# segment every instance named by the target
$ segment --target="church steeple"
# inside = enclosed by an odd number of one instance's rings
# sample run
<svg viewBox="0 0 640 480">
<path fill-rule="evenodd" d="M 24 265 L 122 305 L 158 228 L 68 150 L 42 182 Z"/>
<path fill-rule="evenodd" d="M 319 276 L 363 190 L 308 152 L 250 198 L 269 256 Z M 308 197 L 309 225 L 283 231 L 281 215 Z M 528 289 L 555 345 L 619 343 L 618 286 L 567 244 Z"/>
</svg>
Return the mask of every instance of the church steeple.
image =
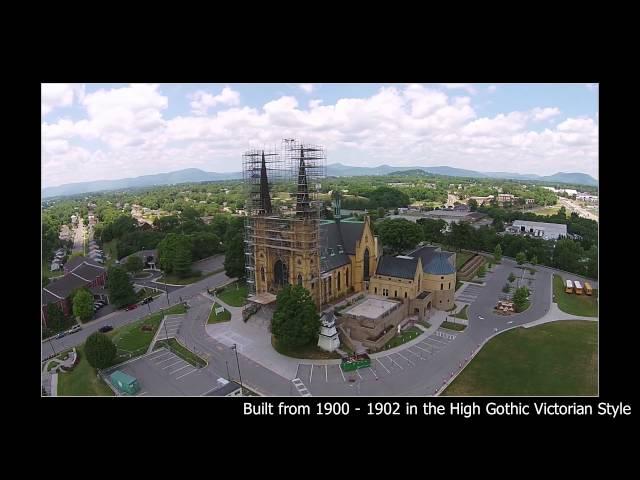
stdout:
<svg viewBox="0 0 640 480">
<path fill-rule="evenodd" d="M 270 198 L 268 181 L 267 174 L 266 164 L 264 151 L 262 151 L 262 158 L 260 180 L 260 213 L 265 214 L 271 214 L 272 212 L 271 198 Z"/>
<path fill-rule="evenodd" d="M 300 162 L 299 167 L 297 191 L 296 214 L 299 217 L 303 217 L 307 215 L 310 205 L 306 171 L 304 160 L 304 150 L 301 146 L 300 151 Z"/>
</svg>

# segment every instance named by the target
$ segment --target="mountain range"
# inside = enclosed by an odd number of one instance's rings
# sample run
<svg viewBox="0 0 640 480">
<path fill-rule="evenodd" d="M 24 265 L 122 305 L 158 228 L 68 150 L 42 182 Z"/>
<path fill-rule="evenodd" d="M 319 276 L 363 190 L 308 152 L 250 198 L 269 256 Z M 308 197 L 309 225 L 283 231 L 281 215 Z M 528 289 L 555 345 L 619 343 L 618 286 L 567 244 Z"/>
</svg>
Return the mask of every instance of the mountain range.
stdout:
<svg viewBox="0 0 640 480">
<path fill-rule="evenodd" d="M 455 177 L 484 178 L 496 178 L 573 184 L 577 185 L 598 186 L 598 181 L 589 175 L 582 173 L 569 173 L 561 172 L 548 176 L 541 176 L 533 174 L 521 174 L 509 172 L 481 172 L 445 166 L 413 167 L 395 167 L 387 165 L 383 165 L 376 167 L 361 167 L 344 165 L 339 163 L 327 164 L 327 175 L 336 177 L 351 176 L 366 176 L 396 174 L 414 174 L 420 171 L 431 174 Z M 102 180 L 64 184 L 59 186 L 43 188 L 41 192 L 43 198 L 72 195 L 101 191 L 187 183 L 241 179 L 242 172 L 232 172 L 224 173 L 208 172 L 195 168 L 189 168 L 172 172 L 113 180 Z"/>
</svg>

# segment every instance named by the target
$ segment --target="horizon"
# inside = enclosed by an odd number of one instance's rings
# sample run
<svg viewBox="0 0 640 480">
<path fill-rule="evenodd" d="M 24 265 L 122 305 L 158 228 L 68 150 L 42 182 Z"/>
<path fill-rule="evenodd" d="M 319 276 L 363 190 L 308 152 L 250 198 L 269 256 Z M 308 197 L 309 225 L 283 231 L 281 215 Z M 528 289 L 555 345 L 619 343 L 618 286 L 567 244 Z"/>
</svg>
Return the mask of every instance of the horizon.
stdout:
<svg viewBox="0 0 640 480">
<path fill-rule="evenodd" d="M 151 85 L 41 84 L 41 189 L 77 183 L 117 180 L 166 173 L 192 168 L 221 174 L 241 171 L 241 155 L 246 149 L 279 143 L 282 138 L 292 137 L 326 146 L 329 165 L 340 164 L 352 167 L 388 166 L 426 168 L 443 166 L 480 172 L 502 172 L 548 176 L 558 173 L 584 173 L 598 180 L 598 85 L 591 84 L 155 84 Z M 515 163 L 520 167 L 517 172 L 507 168 Z"/>
</svg>

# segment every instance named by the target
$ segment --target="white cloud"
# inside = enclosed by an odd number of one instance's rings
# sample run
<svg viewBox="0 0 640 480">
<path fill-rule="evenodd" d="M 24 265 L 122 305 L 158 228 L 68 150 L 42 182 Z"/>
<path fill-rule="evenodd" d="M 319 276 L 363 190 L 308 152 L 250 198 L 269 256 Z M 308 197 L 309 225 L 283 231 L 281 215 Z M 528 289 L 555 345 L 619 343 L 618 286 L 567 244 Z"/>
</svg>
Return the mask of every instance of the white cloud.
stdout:
<svg viewBox="0 0 640 480">
<path fill-rule="evenodd" d="M 552 107 L 542 108 L 537 107 L 532 110 L 533 119 L 537 121 L 542 121 L 551 118 L 560 114 L 560 110 L 556 107 L 550 108 Z"/>
<path fill-rule="evenodd" d="M 314 85 L 310 83 L 306 83 L 308 84 L 300 84 L 299 87 L 301 89 L 307 93 L 310 94 L 314 89 Z"/>
<path fill-rule="evenodd" d="M 447 165 L 483 171 L 502 170 L 547 174 L 557 171 L 584 171 L 596 175 L 598 152 L 598 126 L 592 118 L 566 118 L 556 126 L 549 124 L 545 131 L 532 131 L 527 127 L 532 121 L 559 117 L 559 108 L 537 108 L 527 112 L 505 111 L 491 117 L 478 118 L 471 97 L 449 96 L 444 92 L 420 85 L 381 88 L 373 95 L 363 98 L 342 98 L 331 104 L 324 104 L 321 99 L 314 99 L 301 105 L 294 96 L 281 96 L 256 107 L 230 105 L 209 115 L 188 115 L 166 118 L 169 99 L 161 93 L 159 85 L 132 85 L 127 87 L 100 91 L 86 95 L 83 102 L 87 112 L 86 118 L 75 122 L 64 120 L 42 124 L 42 156 L 48 185 L 104 178 L 117 178 L 198 166 L 210 171 L 240 171 L 241 155 L 249 144 L 273 145 L 288 137 L 325 145 L 328 151 L 328 161 L 370 166 L 386 163 L 394 165 Z M 211 101 L 199 96 L 204 109 Z"/>
<path fill-rule="evenodd" d="M 240 94 L 229 87 L 224 87 L 221 93 L 215 96 L 203 91 L 198 91 L 189 97 L 192 99 L 190 104 L 192 111 L 195 115 L 206 115 L 209 108 L 213 108 L 217 105 L 238 105 L 240 102 Z"/>
<path fill-rule="evenodd" d="M 496 92 L 497 88 L 497 86 L 495 85 L 490 85 L 487 89 L 487 91 L 490 93 L 492 93 Z"/>
<path fill-rule="evenodd" d="M 74 101 L 83 101 L 85 88 L 84 85 L 78 84 L 57 83 L 53 84 L 41 84 L 41 115 L 43 117 L 57 107 L 67 107 L 72 105 Z"/>
<path fill-rule="evenodd" d="M 448 89 L 463 89 L 472 95 L 475 95 L 477 92 L 476 88 L 471 85 L 472 84 L 464 83 L 442 83 L 441 85 Z"/>
</svg>

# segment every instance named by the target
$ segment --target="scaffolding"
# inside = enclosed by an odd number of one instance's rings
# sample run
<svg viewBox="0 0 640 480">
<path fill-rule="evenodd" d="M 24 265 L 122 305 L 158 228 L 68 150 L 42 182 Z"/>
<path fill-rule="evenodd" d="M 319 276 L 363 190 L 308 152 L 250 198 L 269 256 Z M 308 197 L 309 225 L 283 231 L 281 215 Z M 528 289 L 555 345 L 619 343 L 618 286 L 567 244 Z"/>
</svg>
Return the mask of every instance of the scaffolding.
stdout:
<svg viewBox="0 0 640 480">
<path fill-rule="evenodd" d="M 280 148 L 268 150 L 254 149 L 243 154 L 243 179 L 246 193 L 245 246 L 245 267 L 250 298 L 256 295 L 257 275 L 261 275 L 264 284 L 269 284 L 268 293 L 275 293 L 282 286 L 266 278 L 266 273 L 256 271 L 256 249 L 266 250 L 283 259 L 284 271 L 280 274 L 287 284 L 291 279 L 295 284 L 299 278 L 289 279 L 289 271 L 292 266 L 289 260 L 295 255 L 313 263 L 312 273 L 301 280 L 309 287 L 321 307 L 320 284 L 321 258 L 320 221 L 323 204 L 318 198 L 321 180 L 326 174 L 326 158 L 324 148 L 317 145 L 304 144 L 293 139 L 284 139 Z M 295 203 L 293 208 L 275 205 L 272 198 L 275 184 L 288 189 L 295 188 L 295 192 L 290 194 Z"/>
</svg>

